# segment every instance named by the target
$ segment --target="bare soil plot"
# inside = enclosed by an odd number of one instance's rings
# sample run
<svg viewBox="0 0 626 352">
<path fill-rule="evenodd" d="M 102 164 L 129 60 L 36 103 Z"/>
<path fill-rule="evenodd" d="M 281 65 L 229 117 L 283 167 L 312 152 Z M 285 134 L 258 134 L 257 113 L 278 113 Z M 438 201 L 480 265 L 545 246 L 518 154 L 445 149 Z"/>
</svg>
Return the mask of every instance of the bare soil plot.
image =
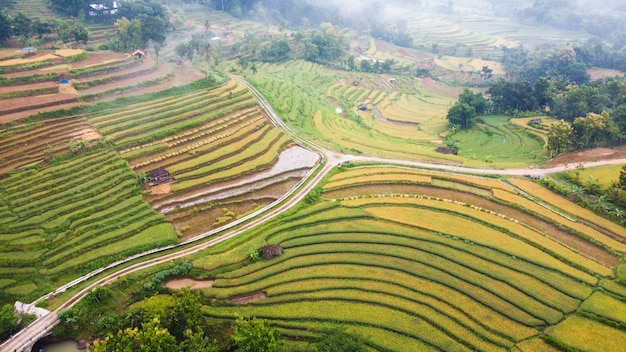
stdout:
<svg viewBox="0 0 626 352">
<path fill-rule="evenodd" d="M 591 80 L 596 80 L 601 79 L 607 77 L 611 77 L 624 75 L 622 74 L 624 73 L 618 70 L 609 69 L 597 68 L 591 68 L 586 71 L 590 74 Z"/>
<path fill-rule="evenodd" d="M 72 107 L 84 104 L 76 98 L 74 100 L 66 103 L 54 105 L 54 106 L 39 107 L 28 110 L 12 113 L 5 114 L 0 112 L 0 123 L 6 123 L 19 120 L 38 113 L 52 111 L 60 109 L 68 109 Z M 53 101 L 57 100 L 53 99 L 47 102 Z"/>
<path fill-rule="evenodd" d="M 160 64 L 156 70 L 148 74 L 143 75 L 114 82 L 100 85 L 89 88 L 90 89 L 81 90 L 81 95 L 86 94 L 93 94 L 102 93 L 111 90 L 128 87 L 135 85 L 143 81 L 153 80 L 164 77 L 172 71 L 169 66 L 164 64 Z"/>
<path fill-rule="evenodd" d="M 39 125 L 12 133 L 9 129 L 10 134 L 0 140 L 0 159 L 2 162 L 0 165 L 0 173 L 5 173 L 11 170 L 39 161 L 43 160 L 44 154 L 48 153 L 52 156 L 64 153 L 69 152 L 68 143 L 71 139 L 85 139 L 91 141 L 99 139 L 100 135 L 90 127 L 82 117 L 78 118 L 51 120 Z"/>
<path fill-rule="evenodd" d="M 57 94 L 17 98 L 14 99 L 0 100 L 0 122 L 4 123 L 14 121 L 19 119 L 36 113 L 40 111 L 45 111 L 56 110 L 60 108 L 67 108 L 69 104 L 80 102 L 77 96 L 73 94 Z"/>
<path fill-rule="evenodd" d="M 174 69 L 174 77 L 164 82 L 147 87 L 134 90 L 133 91 L 104 98 L 103 101 L 115 99 L 121 97 L 142 95 L 144 94 L 163 90 L 177 86 L 184 85 L 203 78 L 206 77 L 205 73 L 197 69 L 190 67 L 184 67 L 176 66 Z"/>
<path fill-rule="evenodd" d="M 577 152 L 560 155 L 545 163 L 546 166 L 549 166 L 569 163 L 570 164 L 589 161 L 595 161 L 609 159 L 618 159 L 626 157 L 626 151 L 606 148 L 595 148 Z"/>
<path fill-rule="evenodd" d="M 255 292 L 247 294 L 235 296 L 228 299 L 228 303 L 238 305 L 243 305 L 256 301 L 264 299 L 268 297 L 266 293 L 262 291 L 257 291 L 259 292 Z"/>
<path fill-rule="evenodd" d="M 165 283 L 165 287 L 178 290 L 183 288 L 188 287 L 192 290 L 196 289 L 209 288 L 213 286 L 215 280 L 198 280 L 190 278 L 176 278 L 172 279 L 168 279 Z"/>
<path fill-rule="evenodd" d="M 418 81 L 420 87 L 434 94 L 447 98 L 453 99 L 457 99 L 458 97 L 464 90 L 460 87 L 452 86 L 436 81 L 431 78 L 419 78 Z"/>
<path fill-rule="evenodd" d="M 83 68 L 101 64 L 109 62 L 114 62 L 123 60 L 128 58 L 128 54 L 112 52 L 108 51 L 103 51 L 99 52 L 90 52 L 88 58 L 71 64 L 71 68 Z"/>
</svg>

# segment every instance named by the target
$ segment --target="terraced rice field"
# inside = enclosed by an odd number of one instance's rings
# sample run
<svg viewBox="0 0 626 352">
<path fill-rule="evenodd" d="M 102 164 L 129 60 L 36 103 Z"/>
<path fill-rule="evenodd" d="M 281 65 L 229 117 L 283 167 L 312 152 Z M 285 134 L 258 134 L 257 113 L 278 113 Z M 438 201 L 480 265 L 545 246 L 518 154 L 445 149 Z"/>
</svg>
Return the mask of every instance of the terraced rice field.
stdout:
<svg viewBox="0 0 626 352">
<path fill-rule="evenodd" d="M 272 125 L 258 106 L 254 98 L 244 86 L 232 81 L 220 88 L 196 91 L 184 96 L 176 96 L 124 107 L 89 116 L 88 122 L 104 136 L 112 141 L 119 149 L 121 155 L 135 172 L 148 171 L 164 167 L 173 178 L 173 182 L 152 186 L 146 198 L 156 210 L 164 214 L 186 238 L 208 231 L 261 208 L 280 197 L 298 182 L 318 160 L 318 156 L 296 145 L 285 135 Z"/>
<path fill-rule="evenodd" d="M 351 74 L 340 76 L 317 65 L 305 62 L 295 62 L 282 65 L 263 64 L 258 66 L 259 71 L 254 75 L 247 78 L 269 99 L 273 106 L 289 124 L 310 137 L 330 143 L 336 148 L 355 153 L 385 154 L 402 158 L 417 159 L 442 159 L 459 160 L 434 152 L 440 143 L 438 134 L 446 130 L 445 114 L 452 99 L 442 97 L 419 88 L 417 81 L 410 78 L 399 79 L 395 87 L 391 87 L 385 77 Z M 377 108 L 380 113 L 377 119 L 373 111 L 358 112 L 357 104 L 365 103 L 370 109 Z M 337 106 L 343 110 L 343 114 L 336 114 Z M 353 81 L 360 82 L 358 87 L 353 87 Z M 396 89 L 407 89 L 397 93 Z"/>
<path fill-rule="evenodd" d="M 73 107 L 84 103 L 83 102 L 119 96 L 130 91 L 137 91 L 172 80 L 179 84 L 189 82 L 184 78 L 173 79 L 176 73 L 168 64 L 155 64 L 149 56 L 140 61 L 130 55 L 110 52 L 86 52 L 79 49 L 67 50 L 37 51 L 34 56 L 27 57 L 22 53 L 15 53 L 18 57 L 0 62 L 0 122 L 7 123 L 41 112 Z M 69 76 L 69 84 L 60 84 L 62 75 Z M 197 75 L 189 76 L 197 80 Z"/>
<path fill-rule="evenodd" d="M 10 128 L 0 134 L 0 175 L 15 169 L 41 162 L 45 159 L 50 159 L 58 155 L 70 153 L 69 142 L 73 139 L 85 139 L 96 145 L 100 136 L 86 122 L 82 117 L 70 118 L 38 123 Z"/>
<path fill-rule="evenodd" d="M 143 200 L 140 187 L 125 161 L 121 160 L 116 152 L 104 149 L 41 169 L 31 169 L 14 173 L 0 180 L 0 278 L 10 280 L 3 290 L 17 299 L 28 301 L 89 271 L 135 253 L 177 242 L 177 237 L 172 226 L 166 222 L 165 217 L 151 209 Z M 29 141 L 29 135 L 16 134 L 14 137 Z"/>
<path fill-rule="evenodd" d="M 618 350 L 622 344 L 626 291 L 594 292 L 601 281 L 614 284 L 614 269 L 625 250 L 618 244 L 612 247 L 588 241 L 575 228 L 574 222 L 556 212 L 556 208 L 539 211 L 518 199 L 540 206 L 501 180 L 393 167 L 357 167 L 338 172 L 328 179 L 321 190 L 322 200 L 311 206 L 303 207 L 250 233 L 248 242 L 223 245 L 196 259 L 193 266 L 215 272 L 215 281 L 211 288 L 202 289 L 203 295 L 232 304 L 204 306 L 204 314 L 219 319 L 230 319 L 237 314 L 267 319 L 291 339 L 307 339 L 299 331 L 306 328 L 313 334 L 336 324 L 367 338 L 371 349 L 390 351 L 423 351 L 434 350 L 457 351 L 558 351 L 554 344 L 559 343 L 585 350 Z M 279 257 L 255 262 L 245 259 L 250 251 L 268 244 L 277 244 L 285 250 Z M 592 218 L 586 226 L 597 229 L 608 239 L 624 235 L 626 231 L 620 227 L 613 228 Z M 548 191 L 542 195 L 539 203 L 560 205 Z M 584 242 L 585 246 L 574 247 L 568 237 Z M 541 215 L 553 211 L 554 218 Z"/>
<path fill-rule="evenodd" d="M 496 163 L 523 164 L 540 164 L 547 160 L 547 153 L 544 149 L 545 142 L 543 138 L 544 134 L 509 122 L 510 117 L 500 116 L 486 116 L 481 118 L 482 122 L 470 129 L 460 131 L 453 136 L 459 141 L 459 155 L 470 159 L 489 160 Z"/>
</svg>

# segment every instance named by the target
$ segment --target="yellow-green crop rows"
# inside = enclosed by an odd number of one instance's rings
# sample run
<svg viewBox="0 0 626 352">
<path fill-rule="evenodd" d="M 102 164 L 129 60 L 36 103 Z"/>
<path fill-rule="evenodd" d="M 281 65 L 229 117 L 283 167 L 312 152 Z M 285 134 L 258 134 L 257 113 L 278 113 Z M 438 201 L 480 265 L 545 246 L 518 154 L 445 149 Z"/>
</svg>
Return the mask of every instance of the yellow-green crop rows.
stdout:
<svg viewBox="0 0 626 352">
<path fill-rule="evenodd" d="M 314 333 L 334 324 L 367 337 L 369 346 L 377 350 L 400 351 L 444 350 L 449 351 L 556 351 L 559 344 L 587 350 L 616 350 L 623 339 L 626 305 L 619 294 L 595 292 L 600 282 L 615 284 L 613 266 L 599 263 L 538 229 L 550 220 L 512 199 L 495 198 L 492 190 L 513 196 L 517 191 L 498 180 L 390 167 L 358 167 L 335 173 L 322 188 L 322 200 L 313 206 L 304 207 L 249 234 L 250 241 L 222 246 L 195 260 L 196 267 L 216 272 L 214 287 L 202 290 L 204 295 L 219 300 L 262 292 L 265 296 L 242 305 L 220 304 L 204 307 L 204 315 L 221 319 L 231 319 L 237 315 L 265 318 L 293 338 L 301 328 Z M 276 244 L 284 248 L 282 255 L 269 260 L 245 261 L 250 251 L 266 244 Z M 547 204 L 557 196 L 547 193 L 540 198 Z M 424 189 L 439 192 L 449 198 L 432 196 Z M 562 230 L 575 237 L 580 234 L 563 226 Z M 616 255 L 599 247 L 608 256 Z"/>
<path fill-rule="evenodd" d="M 142 198 L 140 186 L 127 164 L 114 152 L 105 150 L 74 158 L 68 161 L 39 169 L 32 169 L 13 173 L 7 178 L 0 180 L 0 247 L 1 251 L 0 268 L 0 277 L 13 280 L 5 289 L 19 299 L 27 301 L 82 274 L 132 254 L 178 242 L 177 237 L 171 225 L 167 223 L 165 217 L 155 212 Z M 28 269 L 21 273 L 13 268 Z"/>
<path fill-rule="evenodd" d="M 207 194 L 215 192 L 216 187 L 224 187 L 225 182 L 240 181 L 268 170 L 275 164 L 281 152 L 293 144 L 289 137 L 273 126 L 259 108 L 255 99 L 247 89 L 234 80 L 218 88 L 197 91 L 181 96 L 173 96 L 111 110 L 89 117 L 89 121 L 101 133 L 119 147 L 121 155 L 137 173 L 164 167 L 174 179 L 164 192 L 150 192 L 147 199 L 157 211 L 164 213 L 182 235 L 198 234 L 232 220 L 270 202 L 270 196 L 254 197 L 252 188 L 239 197 L 229 196 L 218 201 L 203 199 Z M 293 178 L 276 183 L 294 182 Z"/>
</svg>

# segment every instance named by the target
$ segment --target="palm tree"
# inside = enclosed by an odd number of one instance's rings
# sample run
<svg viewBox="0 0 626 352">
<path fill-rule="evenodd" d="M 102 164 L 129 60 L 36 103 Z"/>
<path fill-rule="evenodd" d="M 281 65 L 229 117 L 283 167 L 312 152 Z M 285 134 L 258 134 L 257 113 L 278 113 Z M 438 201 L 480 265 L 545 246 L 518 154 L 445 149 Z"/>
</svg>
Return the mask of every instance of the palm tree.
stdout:
<svg viewBox="0 0 626 352">
<path fill-rule="evenodd" d="M 611 213 L 613 216 L 619 220 L 623 218 L 624 216 L 624 211 L 616 207 L 616 209 L 615 207 Z"/>
<path fill-rule="evenodd" d="M 606 195 L 593 195 L 591 196 L 594 201 L 594 203 L 592 207 L 593 210 L 600 213 L 607 212 L 611 205 L 608 201 Z"/>
<path fill-rule="evenodd" d="M 137 179 L 140 184 L 143 185 L 147 184 L 149 182 L 149 178 L 146 172 L 147 171 L 141 170 L 137 175 Z"/>
<path fill-rule="evenodd" d="M 584 194 L 585 192 L 585 188 L 578 185 L 573 185 L 570 189 L 569 195 L 573 197 L 573 201 L 578 202 Z"/>
</svg>

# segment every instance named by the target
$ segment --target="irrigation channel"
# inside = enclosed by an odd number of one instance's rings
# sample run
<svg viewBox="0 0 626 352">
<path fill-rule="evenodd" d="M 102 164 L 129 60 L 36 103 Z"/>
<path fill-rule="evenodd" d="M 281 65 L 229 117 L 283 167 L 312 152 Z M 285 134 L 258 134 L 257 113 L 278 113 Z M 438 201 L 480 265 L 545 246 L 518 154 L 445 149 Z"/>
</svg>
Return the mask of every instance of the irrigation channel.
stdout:
<svg viewBox="0 0 626 352">
<path fill-rule="evenodd" d="M 304 140 L 286 125 L 262 95 L 250 84 L 241 77 L 232 77 L 247 87 L 254 95 L 273 123 L 296 141 L 301 146 L 312 150 L 322 155 L 322 162 L 315 167 L 289 192 L 271 204 L 249 215 L 218 229 L 201 234 L 175 246 L 170 246 L 141 253 L 98 269 L 73 281 L 38 299 L 33 304 L 90 280 L 90 282 L 57 308 L 14 335 L 0 346 L 0 352 L 28 352 L 33 344 L 48 333 L 58 323 L 57 314 L 62 310 L 70 308 L 96 287 L 108 284 L 125 275 L 176 259 L 190 255 L 232 238 L 265 222 L 286 211 L 298 203 L 336 166 L 346 162 L 364 162 L 391 165 L 416 167 L 453 173 L 466 173 L 482 175 L 542 175 L 570 170 L 571 165 L 562 165 L 546 169 L 531 168 L 511 169 L 477 169 L 441 164 L 435 164 L 367 156 L 355 156 L 327 150 L 309 141 Z M 626 164 L 626 158 L 600 161 L 580 163 L 585 168 L 604 165 Z M 137 261 L 144 257 L 149 257 L 158 256 L 129 266 L 131 261 Z M 120 269 L 124 265 L 129 265 Z"/>
</svg>

